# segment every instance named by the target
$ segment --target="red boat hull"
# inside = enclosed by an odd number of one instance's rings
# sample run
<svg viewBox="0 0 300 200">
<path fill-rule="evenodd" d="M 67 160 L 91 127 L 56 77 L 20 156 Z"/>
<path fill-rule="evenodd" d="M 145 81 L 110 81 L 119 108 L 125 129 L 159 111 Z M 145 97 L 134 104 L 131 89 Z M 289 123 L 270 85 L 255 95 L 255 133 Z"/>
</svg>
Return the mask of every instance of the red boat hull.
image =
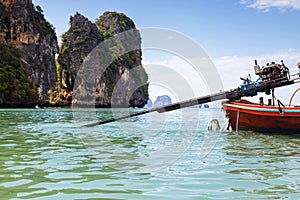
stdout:
<svg viewBox="0 0 300 200">
<path fill-rule="evenodd" d="M 249 130 L 263 132 L 276 133 L 274 132 L 296 134 L 300 133 L 300 107 L 289 107 L 267 106 L 263 106 L 256 104 L 243 100 L 242 100 L 238 102 L 227 102 L 223 103 L 223 107 L 226 113 L 226 115 L 229 119 L 229 123 L 233 130 Z"/>
</svg>

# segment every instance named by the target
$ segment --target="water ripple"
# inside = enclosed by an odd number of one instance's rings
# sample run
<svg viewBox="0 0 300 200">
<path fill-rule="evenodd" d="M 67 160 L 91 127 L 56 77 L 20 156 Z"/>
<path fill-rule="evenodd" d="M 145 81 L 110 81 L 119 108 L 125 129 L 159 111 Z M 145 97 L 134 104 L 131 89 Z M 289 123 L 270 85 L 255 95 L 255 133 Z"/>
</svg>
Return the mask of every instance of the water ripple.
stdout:
<svg viewBox="0 0 300 200">
<path fill-rule="evenodd" d="M 261 134 L 250 132 L 229 133 L 225 132 L 220 134 L 206 132 L 206 124 L 212 118 L 218 117 L 224 121 L 223 114 L 218 110 L 210 109 L 202 111 L 199 126 L 190 128 L 189 133 L 193 133 L 193 142 L 189 147 L 177 160 L 155 172 L 133 171 L 129 170 L 141 167 L 135 160 L 140 156 L 158 150 L 165 145 L 171 144 L 175 138 L 171 136 L 180 128 L 176 116 L 170 117 L 161 132 L 152 131 L 149 127 L 141 133 L 136 127 L 144 124 L 138 124 L 149 120 L 144 117 L 140 123 L 137 118 L 131 125 L 131 121 L 126 121 L 122 123 L 132 127 L 136 130 L 125 134 L 113 125 L 105 127 L 105 137 L 109 142 L 102 140 L 103 146 L 99 146 L 99 140 L 95 145 L 104 153 L 109 150 L 109 143 L 122 150 L 120 154 L 107 155 L 106 160 L 100 159 L 87 149 L 78 133 L 82 131 L 89 131 L 92 140 L 100 135 L 92 135 L 98 131 L 99 127 L 87 129 L 76 129 L 76 122 L 73 118 L 72 110 L 0 110 L 0 195 L 2 199 L 165 199 L 300 199 L 300 154 L 299 150 L 300 140 L 299 136 L 280 136 Z M 100 117 L 105 117 L 104 111 Z M 187 134 L 184 130 L 181 134 Z"/>
</svg>

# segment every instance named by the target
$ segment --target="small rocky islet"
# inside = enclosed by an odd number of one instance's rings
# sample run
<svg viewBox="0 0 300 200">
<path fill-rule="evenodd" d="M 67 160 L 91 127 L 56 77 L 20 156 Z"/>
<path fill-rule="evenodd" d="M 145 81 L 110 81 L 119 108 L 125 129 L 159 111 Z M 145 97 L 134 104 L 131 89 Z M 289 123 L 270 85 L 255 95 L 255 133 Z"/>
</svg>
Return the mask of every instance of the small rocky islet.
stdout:
<svg viewBox="0 0 300 200">
<path fill-rule="evenodd" d="M 79 70 L 87 56 L 100 44 L 109 39 L 125 31 L 135 31 L 135 36 L 134 41 L 137 48 L 118 57 L 104 69 L 102 69 L 103 73 L 95 76 L 95 81 L 94 103 L 96 107 L 142 107 L 148 102 L 148 77 L 141 63 L 142 58 L 141 45 L 141 37 L 133 21 L 124 14 L 115 12 L 106 12 L 97 19 L 94 23 L 80 13 L 76 13 L 70 17 L 70 28 L 61 36 L 62 40 L 60 46 L 55 31 L 55 27 L 44 18 L 44 12 L 40 6 L 33 4 L 31 0 L 0 0 L 0 108 L 27 107 L 34 107 L 38 105 L 42 107 L 69 107 L 75 101 L 73 93 L 76 77 Z M 126 44 L 121 43 L 119 38 L 116 38 L 108 53 L 112 56 L 121 49 L 124 49 Z M 84 99 L 84 91 L 75 91 L 82 96 L 78 99 Z M 116 84 L 122 92 L 116 93 Z"/>
</svg>

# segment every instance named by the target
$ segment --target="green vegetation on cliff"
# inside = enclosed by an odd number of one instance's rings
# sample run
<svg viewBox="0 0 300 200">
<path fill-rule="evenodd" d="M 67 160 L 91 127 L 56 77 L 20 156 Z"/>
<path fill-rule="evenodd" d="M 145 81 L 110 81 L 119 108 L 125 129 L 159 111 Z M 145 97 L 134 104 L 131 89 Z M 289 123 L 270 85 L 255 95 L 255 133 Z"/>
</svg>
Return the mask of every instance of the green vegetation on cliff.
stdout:
<svg viewBox="0 0 300 200">
<path fill-rule="evenodd" d="M 4 101 L 8 104 L 7 107 L 27 107 L 38 101 L 39 103 L 48 102 L 49 95 L 48 90 L 55 88 L 57 80 L 55 61 L 55 54 L 58 50 L 57 39 L 53 25 L 44 18 L 43 9 L 39 6 L 34 6 L 31 0 L 22 0 L 14 1 L 0 0 L 0 42 L 4 42 L 1 46 L 2 52 L 14 59 L 13 64 L 5 62 L 8 60 L 3 57 L 1 52 L 1 76 L 0 87 L 1 85 L 0 101 Z M 27 79 L 29 78 L 33 81 L 31 82 Z M 18 51 L 18 55 L 14 53 Z M 6 105 L 2 104 L 2 108 Z M 39 93 L 36 95 L 36 90 Z M 33 89 L 31 92 L 29 88 Z"/>
<path fill-rule="evenodd" d="M 136 28 L 134 22 L 128 17 L 124 14 L 123 13 L 111 12 L 107 11 L 109 12 L 106 12 L 96 20 L 96 24 L 102 36 L 103 34 L 104 38 L 105 39 L 106 39 L 114 35 L 131 29 L 135 29 Z"/>
<path fill-rule="evenodd" d="M 62 87 L 69 92 L 73 90 L 75 78 L 78 71 L 82 63 L 85 58 L 102 40 L 99 32 L 95 25 L 82 15 L 77 12 L 74 16 L 70 17 L 70 26 L 69 30 L 62 35 L 62 42 L 58 58 L 58 63 L 60 67 L 60 79 Z"/>
<path fill-rule="evenodd" d="M 33 4 L 32 6 L 29 10 L 30 14 L 30 20 L 31 22 L 34 26 L 36 31 L 39 33 L 41 38 L 46 38 L 44 37 L 50 36 L 57 40 L 57 36 L 56 35 L 54 26 L 46 20 L 44 16 L 43 11 L 39 5 L 36 6 L 34 10 Z"/>
<path fill-rule="evenodd" d="M 37 88 L 33 81 L 26 76 L 22 65 L 20 60 L 21 54 L 20 50 L 10 46 L 0 43 L 0 84 L 0 107 L 25 107 L 35 105 L 37 101 Z"/>
<path fill-rule="evenodd" d="M 58 95 L 61 100 L 67 99 L 68 95 L 72 93 L 74 88 L 74 83 L 79 69 L 89 53 L 93 50 L 99 51 L 99 59 L 96 63 L 90 66 L 93 70 L 91 73 L 98 71 L 102 73 L 97 74 L 94 83 L 96 83 L 95 104 L 100 107 L 107 107 L 111 105 L 121 107 L 143 107 L 146 103 L 148 99 L 148 77 L 144 69 L 141 64 L 141 37 L 132 20 L 124 14 L 115 12 L 106 12 L 96 20 L 94 24 L 81 14 L 77 13 L 70 17 L 70 29 L 62 35 L 62 43 L 58 58 L 58 61 L 61 68 L 61 84 L 62 88 L 60 92 L 63 95 Z M 85 85 L 86 81 L 79 78 L 81 86 L 75 89 L 78 98 L 73 100 L 77 102 L 89 96 L 87 86 Z M 101 41 L 103 46 L 109 45 L 108 49 L 104 53 L 97 47 L 101 46 Z M 114 58 L 112 63 L 104 63 L 112 58 Z M 135 46 L 133 50 L 130 49 L 131 46 Z M 123 54 L 126 49 L 130 51 Z M 110 64 L 108 67 L 103 64 Z"/>
<path fill-rule="evenodd" d="M 115 100 L 111 99 L 112 103 L 118 106 L 126 106 L 126 105 L 134 107 L 143 107 L 147 103 L 148 97 L 148 76 L 142 66 L 141 59 L 142 54 L 141 47 L 141 39 L 140 34 L 133 34 L 130 31 L 137 31 L 134 22 L 128 17 L 124 13 L 110 12 L 106 12 L 96 20 L 96 25 L 100 33 L 104 39 L 115 38 L 111 41 L 115 43 L 113 47 L 110 48 L 110 53 L 113 57 L 117 57 L 112 64 L 108 67 L 103 75 L 101 82 L 105 82 L 108 88 L 107 92 L 109 96 L 114 92 L 115 86 L 120 79 L 124 88 L 122 89 L 127 92 L 125 92 L 125 97 L 119 96 L 114 97 Z M 124 52 L 122 51 L 129 48 L 127 47 L 134 46 L 138 48 L 124 54 L 120 56 L 120 52 Z M 128 37 L 129 41 L 124 43 L 120 42 L 119 37 Z M 129 81 L 124 81 L 127 79 L 126 70 L 129 74 Z M 139 86 L 139 88 L 131 88 L 134 86 L 132 85 Z M 136 35 L 133 39 L 132 35 Z"/>
<path fill-rule="evenodd" d="M 62 35 L 62 42 L 60 50 L 58 51 L 57 39 L 54 26 L 44 18 L 44 12 L 40 6 L 34 5 L 31 0 L 22 0 L 14 1 L 0 0 L 0 43 L 0 67 L 0 107 L 33 107 L 37 102 L 42 106 L 55 105 L 53 106 L 70 105 L 73 101 L 73 90 L 77 74 L 83 62 L 88 56 L 92 50 L 96 48 L 103 42 L 108 41 L 112 38 L 111 46 L 105 51 L 104 55 L 108 53 L 107 57 L 115 60 L 107 66 L 102 65 L 105 59 L 103 57 L 95 63 L 102 63 L 92 74 L 98 70 L 102 71 L 93 80 L 95 93 L 96 105 L 106 107 L 112 105 L 123 107 L 143 107 L 148 99 L 148 77 L 144 69 L 141 64 L 141 37 L 132 20 L 124 14 L 115 12 L 106 12 L 96 20 L 95 24 L 82 15 L 77 13 L 70 18 L 70 29 Z M 82 96 L 87 95 L 88 89 L 84 87 L 80 87 Z M 127 31 L 130 33 L 125 38 L 118 35 Z M 125 49 L 129 49 L 134 45 L 134 49 L 124 54 Z M 59 55 L 55 63 L 55 54 L 59 51 Z"/>
</svg>

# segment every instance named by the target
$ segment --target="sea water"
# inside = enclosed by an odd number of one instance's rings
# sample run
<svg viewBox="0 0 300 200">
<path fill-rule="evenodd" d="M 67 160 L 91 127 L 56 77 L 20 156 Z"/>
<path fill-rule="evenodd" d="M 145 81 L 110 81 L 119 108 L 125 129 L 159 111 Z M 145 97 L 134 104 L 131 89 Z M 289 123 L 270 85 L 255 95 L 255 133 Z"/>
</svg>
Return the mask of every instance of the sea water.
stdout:
<svg viewBox="0 0 300 200">
<path fill-rule="evenodd" d="M 87 128 L 81 126 L 85 124 L 136 111 L 124 109 L 93 109 L 0 109 L 0 199 L 300 199 L 300 137 L 296 135 L 284 135 L 262 134 L 253 132 L 207 131 L 207 124 L 212 119 L 218 119 L 221 125 L 226 124 L 226 119 L 221 109 L 209 109 L 190 108 L 179 111 L 174 111 L 163 114 L 155 113 L 98 126 Z"/>
</svg>

